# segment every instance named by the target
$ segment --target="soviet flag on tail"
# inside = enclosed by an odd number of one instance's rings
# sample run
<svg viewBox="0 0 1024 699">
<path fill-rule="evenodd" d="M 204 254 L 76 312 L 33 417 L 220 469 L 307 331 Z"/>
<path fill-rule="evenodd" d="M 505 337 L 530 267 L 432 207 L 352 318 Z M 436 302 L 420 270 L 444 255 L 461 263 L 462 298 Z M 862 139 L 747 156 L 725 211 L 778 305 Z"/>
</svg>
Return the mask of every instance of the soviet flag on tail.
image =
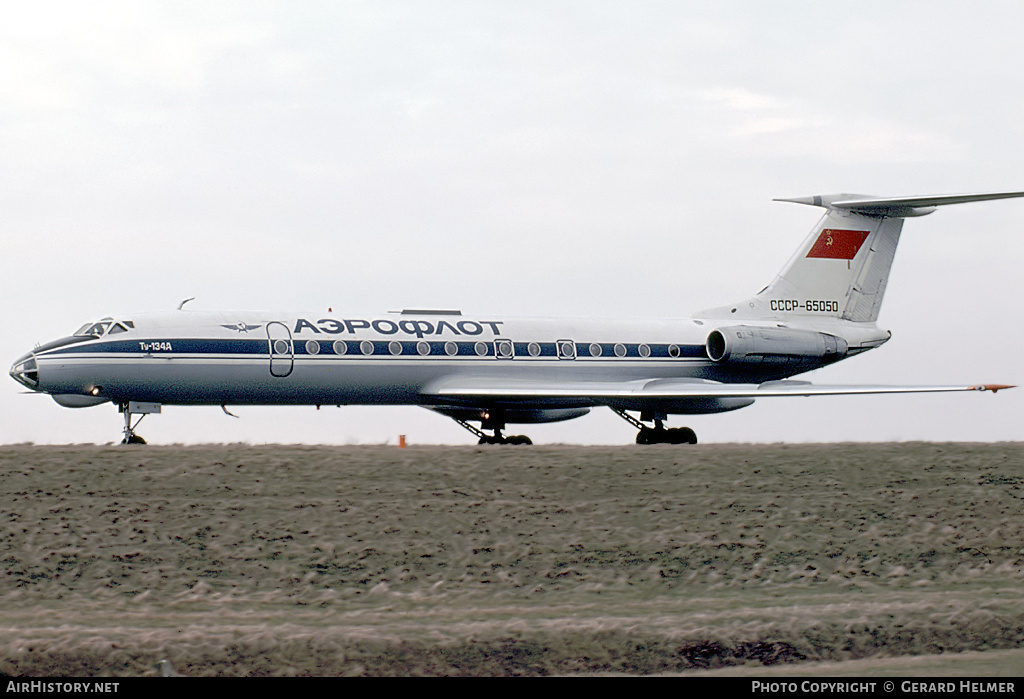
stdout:
<svg viewBox="0 0 1024 699">
<path fill-rule="evenodd" d="M 823 229 L 817 240 L 812 246 L 806 257 L 811 258 L 821 258 L 850 260 L 854 258 L 869 234 L 869 231 L 837 229 Z"/>
</svg>

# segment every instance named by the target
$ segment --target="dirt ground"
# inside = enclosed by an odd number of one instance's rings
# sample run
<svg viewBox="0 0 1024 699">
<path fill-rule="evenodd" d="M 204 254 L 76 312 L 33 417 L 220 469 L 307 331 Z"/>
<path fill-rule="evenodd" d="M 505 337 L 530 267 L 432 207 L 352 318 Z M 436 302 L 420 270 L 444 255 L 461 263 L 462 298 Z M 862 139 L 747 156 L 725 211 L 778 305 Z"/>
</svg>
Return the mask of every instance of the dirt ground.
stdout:
<svg viewBox="0 0 1024 699">
<path fill-rule="evenodd" d="M 524 675 L 793 669 L 852 660 L 889 665 L 931 655 L 987 659 L 960 672 L 992 674 L 1008 664 L 1019 671 L 1024 627 L 1023 444 L 887 444 L 576 447 L 334 447 L 215 445 L 187 447 L 5 446 L 0 448 L 0 668 L 6 675 L 123 676 L 154 674 L 157 661 L 167 659 L 183 675 Z"/>
</svg>

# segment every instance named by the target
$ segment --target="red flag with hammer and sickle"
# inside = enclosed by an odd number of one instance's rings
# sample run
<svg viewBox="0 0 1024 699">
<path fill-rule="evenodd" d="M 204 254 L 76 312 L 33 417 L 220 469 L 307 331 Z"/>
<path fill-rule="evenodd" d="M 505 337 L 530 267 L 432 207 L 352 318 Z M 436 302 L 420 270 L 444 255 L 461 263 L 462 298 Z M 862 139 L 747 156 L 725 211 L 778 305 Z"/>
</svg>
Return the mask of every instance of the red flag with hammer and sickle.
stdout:
<svg viewBox="0 0 1024 699">
<path fill-rule="evenodd" d="M 817 240 L 812 246 L 806 257 L 811 258 L 823 258 L 849 260 L 853 259 L 869 234 L 869 231 L 834 229 L 823 229 Z"/>
</svg>

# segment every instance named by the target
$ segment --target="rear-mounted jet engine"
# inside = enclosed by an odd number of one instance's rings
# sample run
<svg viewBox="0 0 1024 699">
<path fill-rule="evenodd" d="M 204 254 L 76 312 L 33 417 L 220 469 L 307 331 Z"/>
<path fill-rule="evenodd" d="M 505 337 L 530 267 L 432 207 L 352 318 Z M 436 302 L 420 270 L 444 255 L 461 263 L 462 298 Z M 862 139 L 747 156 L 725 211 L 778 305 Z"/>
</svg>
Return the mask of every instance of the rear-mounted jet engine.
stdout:
<svg viewBox="0 0 1024 699">
<path fill-rule="evenodd" d="M 848 346 L 846 340 L 827 333 L 781 328 L 746 326 L 733 326 L 714 330 L 709 334 L 706 344 L 707 356 L 716 363 L 761 364 L 765 363 L 784 364 L 795 364 L 811 361 L 816 363 L 837 361 L 847 356 Z"/>
</svg>

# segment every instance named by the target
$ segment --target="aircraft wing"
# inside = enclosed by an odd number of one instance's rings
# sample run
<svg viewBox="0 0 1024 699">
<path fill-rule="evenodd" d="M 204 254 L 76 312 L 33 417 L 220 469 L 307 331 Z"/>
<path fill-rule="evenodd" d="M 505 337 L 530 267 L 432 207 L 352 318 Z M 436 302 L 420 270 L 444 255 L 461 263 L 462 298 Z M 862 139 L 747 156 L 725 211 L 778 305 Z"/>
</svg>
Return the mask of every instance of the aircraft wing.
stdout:
<svg viewBox="0 0 1024 699">
<path fill-rule="evenodd" d="M 897 393 L 917 393 L 975 391 L 997 391 L 1014 387 L 1000 384 L 948 385 L 818 385 L 801 381 L 786 380 L 761 383 L 721 383 L 702 380 L 654 379 L 615 382 L 518 380 L 510 378 L 453 377 L 438 382 L 424 390 L 425 395 L 452 400 L 470 400 L 489 399 L 501 401 L 559 400 L 564 401 L 578 399 L 600 403 L 606 400 L 620 404 L 634 400 L 639 404 L 647 400 L 742 398 L 758 398 L 792 396 L 802 397 L 832 395 L 859 395 Z"/>
</svg>

